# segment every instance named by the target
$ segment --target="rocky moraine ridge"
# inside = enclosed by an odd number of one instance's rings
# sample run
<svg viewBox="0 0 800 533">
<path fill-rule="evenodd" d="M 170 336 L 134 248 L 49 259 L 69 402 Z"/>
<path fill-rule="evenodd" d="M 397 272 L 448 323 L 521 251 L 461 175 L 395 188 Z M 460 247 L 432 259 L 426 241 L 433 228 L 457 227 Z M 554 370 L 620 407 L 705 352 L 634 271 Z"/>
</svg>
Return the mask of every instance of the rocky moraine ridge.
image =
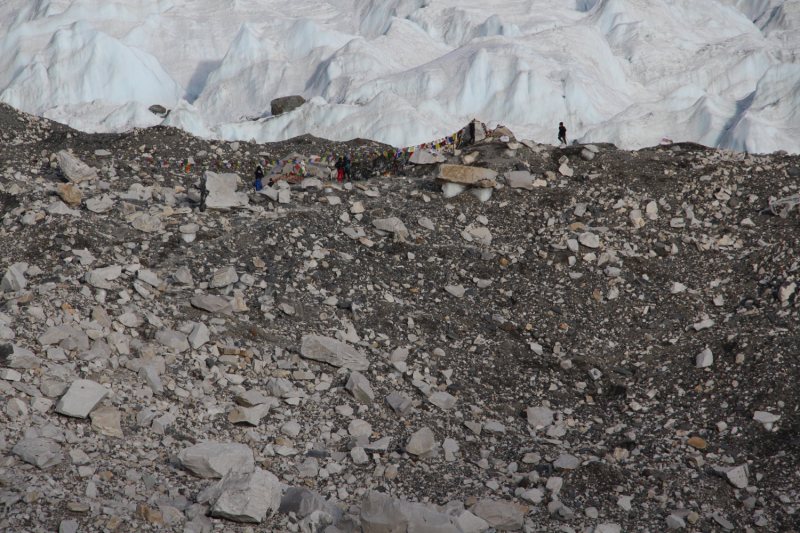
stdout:
<svg viewBox="0 0 800 533">
<path fill-rule="evenodd" d="M 630 531 L 800 531 L 800 329 L 798 325 L 798 155 L 743 155 L 685 143 L 630 152 L 609 145 L 556 147 L 492 136 L 452 154 L 426 156 L 394 173 L 385 157 L 356 163 L 354 183 L 310 179 L 253 192 L 250 161 L 299 155 L 323 157 L 389 149 L 362 139 L 339 144 L 307 136 L 275 144 L 213 142 L 162 127 L 116 135 L 90 135 L 1 106 L 0 111 L 0 451 L 0 530 L 20 532 L 172 531 L 189 533 L 274 531 L 334 533 L 532 531 L 603 533 Z M 207 211 L 198 209 L 204 175 L 209 191 Z M 307 171 L 323 177 L 329 169 L 310 165 Z M 215 164 L 236 163 L 238 176 Z"/>
</svg>

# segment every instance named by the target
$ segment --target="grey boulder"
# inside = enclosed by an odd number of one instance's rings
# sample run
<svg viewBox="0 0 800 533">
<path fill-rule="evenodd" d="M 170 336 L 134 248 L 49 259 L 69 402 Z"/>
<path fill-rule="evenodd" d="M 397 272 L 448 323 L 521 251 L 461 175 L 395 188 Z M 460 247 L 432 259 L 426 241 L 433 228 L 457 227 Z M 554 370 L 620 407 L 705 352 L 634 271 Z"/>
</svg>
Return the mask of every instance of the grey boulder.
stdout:
<svg viewBox="0 0 800 533">
<path fill-rule="evenodd" d="M 232 307 L 230 302 L 218 296 L 210 295 L 199 295 L 192 298 L 190 302 L 192 306 L 212 313 L 220 313 L 228 315 L 232 314 Z"/>
<path fill-rule="evenodd" d="M 529 425 L 535 429 L 544 428 L 552 425 L 554 412 L 552 410 L 546 407 L 528 407 L 526 412 Z"/>
<path fill-rule="evenodd" d="M 212 276 L 209 285 L 210 288 L 219 288 L 227 286 L 237 282 L 239 278 L 234 267 L 228 266 L 216 270 Z"/>
<path fill-rule="evenodd" d="M 352 370 L 366 370 L 369 366 L 369 362 L 364 354 L 347 344 L 332 338 L 314 335 L 307 335 L 302 338 L 301 355 L 305 358 L 327 363 L 336 367 L 343 367 Z"/>
<path fill-rule="evenodd" d="M 334 526 L 340 520 L 344 513 L 341 508 L 332 504 L 327 501 L 318 493 L 310 489 L 297 487 L 290 487 L 286 491 L 281 499 L 280 506 L 278 512 L 285 514 L 292 512 L 302 519 L 310 515 L 315 512 L 321 512 L 326 513 L 332 517 Z"/>
<path fill-rule="evenodd" d="M 242 473 L 249 473 L 254 471 L 255 467 L 253 452 L 248 445 L 236 443 L 222 443 L 209 441 L 192 446 L 181 451 L 178 456 L 184 469 L 196 476 L 202 478 L 222 478 L 232 469 L 237 469 Z"/>
<path fill-rule="evenodd" d="M 20 440 L 12 449 L 12 453 L 18 456 L 24 461 L 34 465 L 42 470 L 47 470 L 56 466 L 62 462 L 64 457 L 62 453 L 59 444 L 50 438 L 34 438 Z"/>
<path fill-rule="evenodd" d="M 464 533 L 455 517 L 435 511 L 423 505 L 400 500 L 376 491 L 367 491 L 364 495 L 361 502 L 361 524 L 363 533 L 415 532 L 420 533 Z"/>
<path fill-rule="evenodd" d="M 359 372 L 352 372 L 345 386 L 347 390 L 351 392 L 356 400 L 365 405 L 371 405 L 374 400 L 374 393 L 368 380 Z"/>
<path fill-rule="evenodd" d="M 281 496 L 281 486 L 277 477 L 270 472 L 260 469 L 247 473 L 241 472 L 234 469 L 229 471 L 221 480 L 202 491 L 197 497 L 198 503 L 207 503 L 211 506 L 210 513 L 212 517 L 225 518 L 236 522 L 253 523 L 260 523 L 264 521 L 269 513 L 279 508 Z"/>
<path fill-rule="evenodd" d="M 76 183 L 92 180 L 97 178 L 96 170 L 90 167 L 65 150 L 61 150 L 56 156 L 56 159 L 60 168 L 64 174 L 71 182 Z"/>
<path fill-rule="evenodd" d="M 155 336 L 156 340 L 165 346 L 177 352 L 183 352 L 189 349 L 190 345 L 186 335 L 180 332 L 171 330 L 162 330 L 157 332 Z"/>
<path fill-rule="evenodd" d="M 96 382 L 84 379 L 73 382 L 70 387 L 54 408 L 56 412 L 67 416 L 78 418 L 86 418 L 93 409 L 105 398 L 110 394 L 110 390 Z"/>
<path fill-rule="evenodd" d="M 218 174 L 207 170 L 204 175 L 205 186 L 208 194 L 205 204 L 207 208 L 224 209 L 239 207 L 243 204 L 236 192 L 238 180 L 238 175 L 234 173 Z"/>
<path fill-rule="evenodd" d="M 494 528 L 498 531 L 513 531 L 522 529 L 526 512 L 522 508 L 507 502 L 484 499 L 475 504 L 470 510 L 473 514 L 487 522 L 489 526 Z"/>
<path fill-rule="evenodd" d="M 19 369 L 31 369 L 38 368 L 41 364 L 41 359 L 37 357 L 32 351 L 22 348 L 12 343 L 0 343 L 0 366 L 3 367 Z"/>
<path fill-rule="evenodd" d="M 17 263 L 10 266 L 0 282 L 0 292 L 18 292 L 23 290 L 27 285 L 27 281 L 24 276 L 25 271 L 29 268 L 27 263 Z"/>
<path fill-rule="evenodd" d="M 436 446 L 435 435 L 433 431 L 429 428 L 423 428 L 412 434 L 412 435 L 406 447 L 407 452 L 414 455 L 421 455 L 434 450 Z"/>
</svg>

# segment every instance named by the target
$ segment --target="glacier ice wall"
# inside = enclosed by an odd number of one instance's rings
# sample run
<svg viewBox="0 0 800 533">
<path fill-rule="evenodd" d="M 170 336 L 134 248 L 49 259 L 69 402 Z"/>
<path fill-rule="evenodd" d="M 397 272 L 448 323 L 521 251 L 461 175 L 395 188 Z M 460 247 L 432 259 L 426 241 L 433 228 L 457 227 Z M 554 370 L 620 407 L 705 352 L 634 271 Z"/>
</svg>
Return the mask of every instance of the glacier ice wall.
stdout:
<svg viewBox="0 0 800 533">
<path fill-rule="evenodd" d="M 403 147 L 451 134 L 472 118 L 511 127 L 519 136 L 554 143 L 558 121 L 567 124 L 569 138 L 635 148 L 655 144 L 663 137 L 737 150 L 798 152 L 800 75 L 800 0 L 529 0 L 522 2 L 435 0 L 279 0 L 268 3 L 246 0 L 6 0 L 0 4 L 0 101 L 90 132 L 111 132 L 163 123 L 211 138 L 271 141 L 309 133 L 341 141 L 361 136 Z M 286 115 L 271 117 L 270 100 L 293 94 L 303 95 L 309 103 Z M 146 109 L 156 103 L 173 110 L 164 120 Z"/>
</svg>

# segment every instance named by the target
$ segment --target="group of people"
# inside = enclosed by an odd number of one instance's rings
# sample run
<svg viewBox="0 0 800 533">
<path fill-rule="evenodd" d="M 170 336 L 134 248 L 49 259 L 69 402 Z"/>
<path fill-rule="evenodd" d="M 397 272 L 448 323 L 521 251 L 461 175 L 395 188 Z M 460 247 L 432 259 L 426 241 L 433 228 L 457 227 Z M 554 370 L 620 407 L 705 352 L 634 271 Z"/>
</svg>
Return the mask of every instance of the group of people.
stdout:
<svg viewBox="0 0 800 533">
<path fill-rule="evenodd" d="M 339 156 L 334 165 L 336 172 L 336 180 L 342 182 L 344 179 L 351 180 L 352 162 L 349 156 Z M 255 172 L 255 176 L 254 187 L 257 192 L 263 189 L 263 181 L 264 173 L 262 167 L 258 165 Z M 558 140 L 563 144 L 567 144 L 566 136 L 567 130 L 563 123 L 559 122 Z M 470 137 L 473 143 L 475 138 L 475 123 L 474 121 L 469 124 L 469 131 Z M 274 181 L 270 179 L 269 186 L 273 185 Z"/>
<path fill-rule="evenodd" d="M 336 179 L 341 182 L 345 179 L 351 180 L 352 162 L 349 156 L 340 156 L 336 161 L 334 168 L 337 170 Z M 256 191 L 261 191 L 263 188 L 264 171 L 260 165 L 257 165 L 255 172 L 255 179 L 253 185 Z M 268 184 L 270 187 L 274 184 L 274 180 L 270 180 Z"/>
</svg>

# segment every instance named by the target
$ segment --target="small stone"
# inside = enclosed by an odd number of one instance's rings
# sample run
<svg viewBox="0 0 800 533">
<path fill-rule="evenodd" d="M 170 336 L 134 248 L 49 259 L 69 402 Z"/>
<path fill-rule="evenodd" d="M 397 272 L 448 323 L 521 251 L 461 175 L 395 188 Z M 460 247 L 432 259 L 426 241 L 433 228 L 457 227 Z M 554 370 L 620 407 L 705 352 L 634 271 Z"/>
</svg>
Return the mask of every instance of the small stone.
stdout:
<svg viewBox="0 0 800 533">
<path fill-rule="evenodd" d="M 156 367 L 152 365 L 142 365 L 139 369 L 138 374 L 140 379 L 144 380 L 146 384 L 150 387 L 154 394 L 159 395 L 163 394 L 164 390 Z"/>
<path fill-rule="evenodd" d="M 372 435 L 372 427 L 367 421 L 356 419 L 351 421 L 348 427 L 348 432 L 351 436 L 356 437 L 368 437 Z"/>
<path fill-rule="evenodd" d="M 733 486 L 742 489 L 747 487 L 749 482 L 748 478 L 749 474 L 748 466 L 744 464 L 739 466 L 732 468 L 726 472 L 726 477 Z"/>
<path fill-rule="evenodd" d="M 697 436 L 693 436 L 688 441 L 688 445 L 701 450 L 705 449 L 707 446 L 707 442 L 703 439 Z"/>
<path fill-rule="evenodd" d="M 80 189 L 75 183 L 70 183 L 66 184 L 63 184 L 58 188 L 57 192 L 59 196 L 68 206 L 73 207 L 79 206 L 82 201 L 82 194 Z"/>
<path fill-rule="evenodd" d="M 528 407 L 526 412 L 528 424 L 535 429 L 546 428 L 552 424 L 554 412 L 550 409 L 546 407 Z"/>
<path fill-rule="evenodd" d="M 446 410 L 452 409 L 456 404 L 457 400 L 454 396 L 446 392 L 442 391 L 436 391 L 428 397 L 428 401 L 432 404 L 435 405 L 441 409 Z"/>
<path fill-rule="evenodd" d="M 599 248 L 600 244 L 600 240 L 598 235 L 588 232 L 580 234 L 578 241 L 584 246 L 588 248 L 595 249 Z"/>
<path fill-rule="evenodd" d="M 581 461 L 576 457 L 572 455 L 568 454 L 564 454 L 559 457 L 555 462 L 554 460 L 553 467 L 557 470 L 575 470 L 581 465 Z"/>
<path fill-rule="evenodd" d="M 77 520 L 62 520 L 59 525 L 59 533 L 77 533 L 78 531 L 79 525 Z"/>
<path fill-rule="evenodd" d="M 431 451 L 436 448 L 435 434 L 430 428 L 423 428 L 412 434 L 412 435 L 406 447 L 408 453 L 419 456 Z"/>
<path fill-rule="evenodd" d="M 209 283 L 209 288 L 215 288 L 226 287 L 239 281 L 239 277 L 232 265 L 227 267 L 221 268 L 215 271 Z"/>
<path fill-rule="evenodd" d="M 780 415 L 776 415 L 772 413 L 763 411 L 755 411 L 752 419 L 762 424 L 765 430 L 772 431 L 774 425 L 781 417 Z"/>
<path fill-rule="evenodd" d="M 354 398 L 361 403 L 367 405 L 372 405 L 374 398 L 374 393 L 368 380 L 359 372 L 352 372 L 349 377 L 345 388 L 353 394 Z"/>
<path fill-rule="evenodd" d="M 194 326 L 191 332 L 188 336 L 187 339 L 192 348 L 196 350 L 210 341 L 210 332 L 207 326 L 201 322 L 197 322 Z"/>
<path fill-rule="evenodd" d="M 668 529 L 681 529 L 686 527 L 686 523 L 684 519 L 674 514 L 669 514 L 665 520 Z"/>
<path fill-rule="evenodd" d="M 92 427 L 96 429 L 100 433 L 107 436 L 116 437 L 123 437 L 123 433 L 121 427 L 121 415 L 120 411 L 113 407 L 107 406 L 103 406 L 91 412 Z"/>
<path fill-rule="evenodd" d="M 359 465 L 364 465 L 369 463 L 369 458 L 364 448 L 359 446 L 353 448 L 350 452 L 351 458 L 354 464 Z"/>
<path fill-rule="evenodd" d="M 412 408 L 412 402 L 410 399 L 398 392 L 393 392 L 386 396 L 384 400 L 385 402 L 397 415 L 402 416 L 406 415 Z"/>
<path fill-rule="evenodd" d="M 466 291 L 462 285 L 449 285 L 444 288 L 447 292 L 457 298 L 463 297 Z"/>
<path fill-rule="evenodd" d="M 712 366 L 713 362 L 713 356 L 712 351 L 708 348 L 706 348 L 696 356 L 696 368 L 704 368 Z"/>
</svg>

